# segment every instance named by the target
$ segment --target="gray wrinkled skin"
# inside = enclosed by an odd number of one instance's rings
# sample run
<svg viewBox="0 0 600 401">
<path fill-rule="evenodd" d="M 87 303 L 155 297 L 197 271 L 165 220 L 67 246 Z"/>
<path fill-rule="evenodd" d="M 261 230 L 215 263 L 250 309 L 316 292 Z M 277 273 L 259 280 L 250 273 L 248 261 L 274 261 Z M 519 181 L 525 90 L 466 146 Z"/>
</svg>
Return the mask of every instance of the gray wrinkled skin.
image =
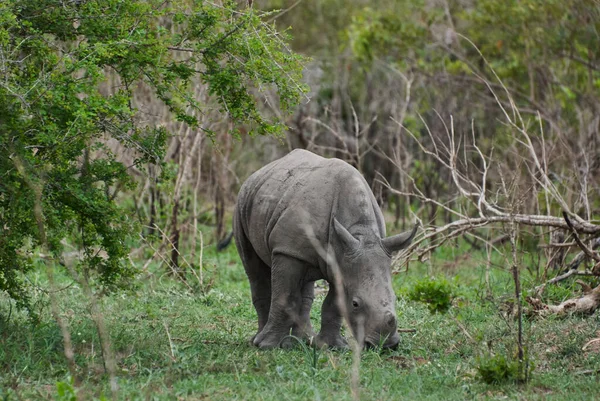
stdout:
<svg viewBox="0 0 600 401">
<path fill-rule="evenodd" d="M 286 156 L 267 165 L 249 177 L 240 190 L 234 218 L 234 229 L 236 244 L 251 286 L 252 300 L 258 315 L 258 331 L 252 341 L 254 345 L 263 348 L 292 345 L 289 334 L 306 339 L 313 338 L 317 346 L 346 347 L 347 343 L 340 333 L 343 311 L 347 311 L 350 326 L 359 343 L 395 348 L 399 341 L 396 325 L 395 298 L 391 283 L 391 253 L 405 247 L 412 241 L 416 228 L 409 232 L 386 238 L 383 216 L 367 183 L 356 169 L 339 159 L 326 159 L 305 150 L 295 150 Z M 309 315 L 314 296 L 314 280 L 323 279 L 329 282 L 330 288 L 322 307 L 321 331 L 315 338 Z M 328 263 L 322 256 L 325 252 L 334 257 L 337 263 Z M 307 230 L 307 225 L 311 227 L 312 243 Z"/>
</svg>

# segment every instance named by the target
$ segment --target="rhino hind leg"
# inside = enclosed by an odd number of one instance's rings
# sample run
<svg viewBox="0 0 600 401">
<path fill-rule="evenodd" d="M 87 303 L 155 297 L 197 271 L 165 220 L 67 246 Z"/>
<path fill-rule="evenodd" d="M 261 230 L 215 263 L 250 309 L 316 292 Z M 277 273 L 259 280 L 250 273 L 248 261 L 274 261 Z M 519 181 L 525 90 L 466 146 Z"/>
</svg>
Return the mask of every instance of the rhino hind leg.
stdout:
<svg viewBox="0 0 600 401">
<path fill-rule="evenodd" d="M 263 329 L 267 322 L 271 303 L 271 278 L 270 267 L 261 260 L 243 233 L 236 233 L 235 237 L 236 243 L 245 271 L 250 283 L 252 300 L 254 306 L 258 316 L 258 329 L 256 335 L 249 340 L 252 343 L 256 337 Z"/>
<path fill-rule="evenodd" d="M 253 344 L 264 349 L 279 347 L 289 348 L 297 342 L 290 336 L 294 336 L 294 328 L 298 331 L 299 327 L 306 327 L 306 320 L 303 315 L 308 315 L 306 308 L 309 302 L 303 302 L 303 279 L 307 268 L 305 264 L 297 259 L 277 254 L 273 259 L 273 264 L 271 268 L 271 304 L 267 323 L 254 339 Z M 309 296 L 311 291 L 307 288 L 306 292 Z"/>
<path fill-rule="evenodd" d="M 315 343 L 317 347 L 346 348 L 348 347 L 348 343 L 341 334 L 342 315 L 339 310 L 336 299 L 336 292 L 333 286 L 330 283 L 330 288 L 322 306 L 321 329 L 319 334 L 315 339 Z"/>
</svg>

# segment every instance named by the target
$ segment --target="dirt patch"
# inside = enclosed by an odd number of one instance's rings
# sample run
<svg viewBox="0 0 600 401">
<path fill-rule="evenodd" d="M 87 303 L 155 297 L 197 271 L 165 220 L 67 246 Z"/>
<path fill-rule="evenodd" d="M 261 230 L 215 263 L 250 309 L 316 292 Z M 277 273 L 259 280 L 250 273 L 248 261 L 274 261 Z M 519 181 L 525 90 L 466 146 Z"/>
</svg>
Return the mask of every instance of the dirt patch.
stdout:
<svg viewBox="0 0 600 401">
<path fill-rule="evenodd" d="M 399 369 L 407 369 L 428 364 L 430 362 L 427 358 L 417 357 L 412 358 L 403 356 L 392 356 L 387 359 L 393 361 Z"/>
<path fill-rule="evenodd" d="M 543 386 L 535 386 L 537 387 L 532 387 L 532 391 L 537 394 L 548 395 L 553 394 L 553 390 L 547 387 Z"/>
</svg>

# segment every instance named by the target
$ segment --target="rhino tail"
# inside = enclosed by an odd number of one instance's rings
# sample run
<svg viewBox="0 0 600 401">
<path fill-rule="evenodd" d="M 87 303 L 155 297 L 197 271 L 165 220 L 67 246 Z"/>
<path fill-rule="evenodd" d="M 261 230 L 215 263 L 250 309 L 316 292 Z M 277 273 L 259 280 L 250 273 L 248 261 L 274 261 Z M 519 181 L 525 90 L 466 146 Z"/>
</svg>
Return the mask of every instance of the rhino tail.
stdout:
<svg viewBox="0 0 600 401">
<path fill-rule="evenodd" d="M 220 252 L 224 250 L 228 247 L 231 242 L 234 235 L 233 231 L 230 233 L 224 238 L 219 241 L 216 246 L 217 252 Z"/>
</svg>

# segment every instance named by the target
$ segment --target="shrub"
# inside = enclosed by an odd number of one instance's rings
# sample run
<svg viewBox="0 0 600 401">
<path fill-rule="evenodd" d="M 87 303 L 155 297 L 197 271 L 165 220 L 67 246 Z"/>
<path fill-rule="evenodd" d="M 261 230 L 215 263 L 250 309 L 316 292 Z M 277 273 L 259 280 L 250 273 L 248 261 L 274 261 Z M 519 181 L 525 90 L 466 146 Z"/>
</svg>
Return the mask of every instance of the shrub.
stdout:
<svg viewBox="0 0 600 401">
<path fill-rule="evenodd" d="M 430 278 L 417 282 L 408 295 L 410 300 L 426 303 L 431 313 L 438 312 L 447 312 L 450 307 L 455 294 L 454 293 L 454 286 L 445 278 Z"/>
<path fill-rule="evenodd" d="M 534 368 L 533 364 L 529 361 L 526 355 L 521 365 L 517 359 L 507 359 L 503 354 L 498 354 L 493 356 L 478 358 L 476 369 L 479 377 L 482 381 L 488 384 L 498 384 L 510 382 L 519 383 L 526 382 L 529 375 Z"/>
<path fill-rule="evenodd" d="M 257 91 L 269 89 L 277 93 L 279 108 L 288 112 L 298 103 L 306 89 L 301 83 L 303 57 L 289 51 L 286 44 L 287 36 L 274 31 L 253 8 L 239 9 L 235 1 L 227 0 L 218 5 L 203 1 L 118 0 L 58 1 L 54 0 L 8 0 L 0 8 L 0 73 L 5 83 L 0 85 L 0 291 L 6 292 L 22 307 L 30 306 L 29 288 L 22 275 L 33 268 L 33 257 L 39 250 L 59 260 L 66 239 L 80 248 L 84 257 L 75 268 L 107 290 L 129 285 L 137 271 L 126 261 L 130 248 L 128 241 L 140 230 L 116 200 L 121 191 L 134 189 L 135 181 L 129 174 L 130 167 L 151 168 L 162 167 L 169 133 L 162 123 L 150 123 L 133 101 L 135 89 L 142 86 L 159 105 L 170 112 L 170 118 L 198 130 L 205 129 L 198 118 L 215 105 L 206 106 L 194 93 L 197 85 L 204 85 L 223 116 L 237 126 L 247 126 L 250 133 L 277 134 L 283 130 L 283 120 L 265 113 Z M 112 139 L 134 153 L 133 165 L 126 165 L 105 143 Z M 106 94 L 102 88 L 108 70 L 122 83 L 114 93 Z"/>
</svg>

